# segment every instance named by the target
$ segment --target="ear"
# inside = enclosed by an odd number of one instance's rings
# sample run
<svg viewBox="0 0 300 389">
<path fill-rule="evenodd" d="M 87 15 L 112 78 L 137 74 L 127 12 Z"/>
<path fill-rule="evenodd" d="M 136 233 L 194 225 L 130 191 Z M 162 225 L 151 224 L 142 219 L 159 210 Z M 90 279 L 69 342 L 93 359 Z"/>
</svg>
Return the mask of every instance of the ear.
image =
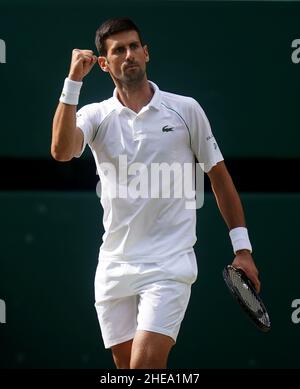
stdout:
<svg viewBox="0 0 300 389">
<path fill-rule="evenodd" d="M 109 72 L 109 68 L 107 60 L 107 58 L 103 56 L 99 56 L 98 59 L 98 63 L 101 68 L 104 72 Z"/>
<path fill-rule="evenodd" d="M 144 45 L 143 48 L 145 56 L 145 61 L 148 62 L 149 62 L 150 59 L 147 45 Z"/>
</svg>

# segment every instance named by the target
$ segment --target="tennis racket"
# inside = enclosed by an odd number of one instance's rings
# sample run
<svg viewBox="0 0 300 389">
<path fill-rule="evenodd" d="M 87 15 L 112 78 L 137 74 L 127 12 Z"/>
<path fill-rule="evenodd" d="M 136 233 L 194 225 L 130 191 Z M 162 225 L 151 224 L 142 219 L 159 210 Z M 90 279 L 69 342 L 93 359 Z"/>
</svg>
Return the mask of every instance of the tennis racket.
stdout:
<svg viewBox="0 0 300 389">
<path fill-rule="evenodd" d="M 271 326 L 270 319 L 267 311 L 260 297 L 257 293 L 254 286 L 250 280 L 245 274 L 243 270 L 238 269 L 231 265 L 229 265 L 224 268 L 223 273 L 223 277 L 226 284 L 232 294 L 237 300 L 243 309 L 252 320 L 252 321 L 261 331 L 266 332 L 270 331 Z"/>
</svg>

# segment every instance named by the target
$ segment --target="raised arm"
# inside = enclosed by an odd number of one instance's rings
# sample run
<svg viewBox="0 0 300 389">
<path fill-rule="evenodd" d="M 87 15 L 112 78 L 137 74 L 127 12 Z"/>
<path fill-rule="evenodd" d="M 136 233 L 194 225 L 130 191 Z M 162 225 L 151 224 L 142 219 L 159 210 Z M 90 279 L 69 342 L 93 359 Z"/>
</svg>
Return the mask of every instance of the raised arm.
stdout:
<svg viewBox="0 0 300 389">
<path fill-rule="evenodd" d="M 74 156 L 80 152 L 83 142 L 83 134 L 80 128 L 76 127 L 76 113 L 79 93 L 83 78 L 87 75 L 97 61 L 97 58 L 91 50 L 84 50 L 74 49 L 72 53 L 72 57 L 70 69 L 68 77 L 65 82 L 64 89 L 54 116 L 52 128 L 52 133 L 51 154 L 53 158 L 59 161 L 70 161 Z"/>
<path fill-rule="evenodd" d="M 214 194 L 220 211 L 230 231 L 231 230 L 238 227 L 244 227 L 246 226 L 243 208 L 241 201 L 230 175 L 225 165 L 224 161 L 218 163 L 207 173 L 209 177 Z M 260 282 L 258 276 L 258 271 L 256 267 L 250 251 L 247 249 L 241 249 L 236 251 L 236 255 L 232 264 L 234 266 L 243 269 L 258 291 L 260 290 Z"/>
</svg>

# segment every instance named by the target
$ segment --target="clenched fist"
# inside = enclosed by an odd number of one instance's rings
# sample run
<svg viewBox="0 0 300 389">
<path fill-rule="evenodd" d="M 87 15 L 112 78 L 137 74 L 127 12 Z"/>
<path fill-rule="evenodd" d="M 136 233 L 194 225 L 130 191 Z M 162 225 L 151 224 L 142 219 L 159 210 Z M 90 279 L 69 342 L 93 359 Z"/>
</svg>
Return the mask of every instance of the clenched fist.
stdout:
<svg viewBox="0 0 300 389">
<path fill-rule="evenodd" d="M 92 50 L 86 50 L 74 49 L 72 52 L 72 58 L 68 78 L 74 81 L 82 81 L 82 80 L 90 71 L 97 61 L 97 57 L 94 55 Z"/>
</svg>

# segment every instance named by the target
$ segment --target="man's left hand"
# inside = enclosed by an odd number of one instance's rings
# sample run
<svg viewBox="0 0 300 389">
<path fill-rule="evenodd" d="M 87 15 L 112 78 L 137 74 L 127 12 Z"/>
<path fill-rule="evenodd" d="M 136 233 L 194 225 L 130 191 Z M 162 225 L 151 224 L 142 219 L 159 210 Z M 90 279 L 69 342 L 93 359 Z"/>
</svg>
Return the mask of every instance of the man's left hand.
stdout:
<svg viewBox="0 0 300 389">
<path fill-rule="evenodd" d="M 251 254 L 250 251 L 246 250 L 239 250 L 236 252 L 236 256 L 233 262 L 232 261 L 232 266 L 242 269 L 253 284 L 258 294 L 260 291 L 261 285 L 258 277 L 259 273 L 257 269 Z"/>
</svg>

